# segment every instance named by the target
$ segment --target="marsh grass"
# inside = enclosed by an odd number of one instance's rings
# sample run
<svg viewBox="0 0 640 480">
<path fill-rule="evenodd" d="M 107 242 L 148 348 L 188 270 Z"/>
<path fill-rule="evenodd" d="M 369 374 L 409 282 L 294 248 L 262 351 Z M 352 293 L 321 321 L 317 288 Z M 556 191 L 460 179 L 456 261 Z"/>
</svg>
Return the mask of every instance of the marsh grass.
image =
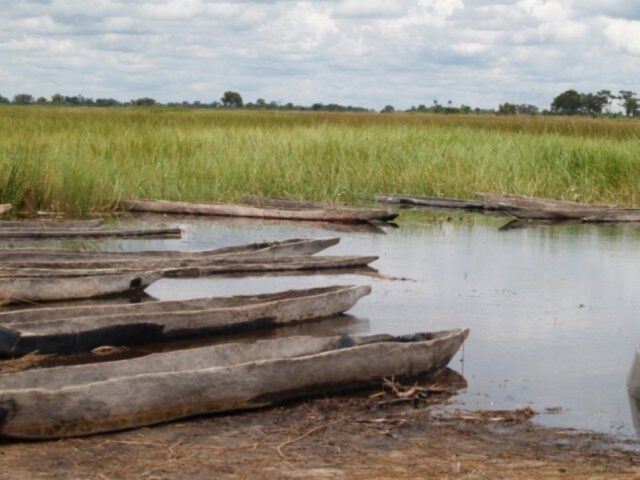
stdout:
<svg viewBox="0 0 640 480">
<path fill-rule="evenodd" d="M 115 109 L 15 107 L 0 107 L 0 202 L 12 203 L 21 210 L 45 209 L 75 213 L 114 208 L 122 197 L 161 198 L 191 201 L 238 201 L 246 194 L 358 203 L 377 193 L 404 193 L 469 197 L 477 191 L 506 192 L 601 203 L 640 205 L 640 122 L 631 120 L 539 117 L 526 118 L 397 114 L 393 115 L 179 110 L 165 108 L 143 109 Z"/>
</svg>

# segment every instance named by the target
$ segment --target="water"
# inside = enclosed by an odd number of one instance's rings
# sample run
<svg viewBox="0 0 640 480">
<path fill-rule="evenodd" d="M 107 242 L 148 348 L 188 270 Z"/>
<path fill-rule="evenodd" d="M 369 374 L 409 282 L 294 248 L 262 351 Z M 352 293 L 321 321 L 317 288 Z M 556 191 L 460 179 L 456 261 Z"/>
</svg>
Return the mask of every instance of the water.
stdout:
<svg viewBox="0 0 640 480">
<path fill-rule="evenodd" d="M 538 411 L 561 406 L 562 414 L 543 414 L 535 420 L 544 425 L 588 429 L 624 436 L 632 436 L 634 432 L 625 382 L 640 335 L 640 297 L 636 292 L 640 281 L 640 229 L 596 226 L 545 227 L 498 231 L 505 219 L 470 215 L 409 212 L 400 217 L 400 229 L 386 229 L 386 234 L 331 232 L 296 223 L 240 220 L 178 219 L 188 232 L 182 240 L 113 240 L 95 244 L 106 249 L 203 249 L 266 240 L 339 235 L 343 241 L 326 254 L 377 254 L 381 259 L 373 265 L 382 274 L 407 280 L 388 280 L 356 275 L 327 275 L 161 280 L 146 291 L 158 299 L 183 299 L 211 295 L 248 294 L 335 284 L 372 283 L 374 292 L 348 313 L 352 316 L 291 329 L 279 329 L 278 334 L 392 333 L 397 334 L 466 327 L 472 330 L 463 352 L 450 365 L 466 377 L 469 388 L 455 399 L 462 408 L 512 409 L 530 405 Z"/>
</svg>

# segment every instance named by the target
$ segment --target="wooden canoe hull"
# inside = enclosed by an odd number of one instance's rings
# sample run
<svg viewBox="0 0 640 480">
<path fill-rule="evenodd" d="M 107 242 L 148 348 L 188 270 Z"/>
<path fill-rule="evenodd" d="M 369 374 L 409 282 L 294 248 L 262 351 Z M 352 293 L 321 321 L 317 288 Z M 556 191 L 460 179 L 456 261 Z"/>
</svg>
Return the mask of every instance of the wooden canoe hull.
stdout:
<svg viewBox="0 0 640 480">
<path fill-rule="evenodd" d="M 10 312 L 0 315 L 0 357 L 17 357 L 36 352 L 43 354 L 63 354 L 87 352 L 104 345 L 114 346 L 143 344 L 166 339 L 197 337 L 251 329 L 274 327 L 286 324 L 305 322 L 342 314 L 353 307 L 359 299 L 369 294 L 372 289 L 368 286 L 345 286 L 283 292 L 269 295 L 202 299 L 179 302 L 161 302 L 103 307 L 103 312 L 91 314 L 88 307 L 51 309 L 47 312 L 32 311 L 40 318 L 29 321 L 20 318 L 20 312 L 13 316 Z M 56 321 L 50 318 L 57 315 Z"/>
<path fill-rule="evenodd" d="M 62 220 L 58 221 L 54 220 L 15 220 L 11 221 L 7 220 L 2 220 L 0 223 L 0 229 L 5 228 L 20 228 L 25 229 L 29 228 L 40 229 L 74 229 L 83 228 L 87 229 L 92 228 L 98 228 L 104 223 L 103 220 Z"/>
<path fill-rule="evenodd" d="M 54 250 L 22 249 L 0 251 L 0 259 L 4 267 L 48 269 L 96 269 L 123 267 L 145 269 L 162 269 L 201 265 L 222 258 L 237 258 L 266 259 L 284 256 L 298 256 L 313 255 L 339 243 L 338 237 L 319 239 L 297 239 L 280 242 L 266 242 L 199 252 L 158 251 L 150 252 L 97 252 Z"/>
<path fill-rule="evenodd" d="M 229 257 L 222 256 L 195 262 L 191 265 L 182 267 L 161 263 L 165 267 L 157 270 L 163 275 L 169 277 L 192 278 L 202 276 L 222 274 L 295 271 L 338 269 L 350 269 L 364 267 L 377 260 L 378 256 L 278 256 L 273 258 Z M 30 268 L 0 267 L 0 283 L 3 279 L 9 284 L 12 279 L 33 278 L 82 277 L 140 272 L 140 266 L 131 265 L 130 267 L 71 269 L 55 268 Z"/>
<path fill-rule="evenodd" d="M 52 228 L 43 229 L 29 228 L 0 228 L 0 239 L 42 239 L 65 238 L 105 238 L 113 237 L 126 238 L 149 237 L 178 237 L 182 235 L 182 230 L 178 228 L 159 228 L 137 229 L 107 229 L 85 228 L 72 228 L 68 229 Z"/>
<path fill-rule="evenodd" d="M 439 197 L 426 197 L 410 195 L 378 195 L 374 198 L 379 202 L 402 206 L 411 207 L 411 206 L 441 209 L 467 210 L 472 211 L 482 211 L 487 209 L 487 205 L 483 202 L 479 201 Z"/>
<path fill-rule="evenodd" d="M 105 296 L 141 290 L 163 276 L 162 272 L 115 272 L 111 274 L 79 275 L 60 276 L 58 272 L 51 271 L 49 275 L 30 276 L 10 275 L 0 276 L 0 300 L 10 303 L 25 302 L 43 302 L 90 298 Z"/>
<path fill-rule="evenodd" d="M 390 221 L 397 217 L 396 213 L 375 209 L 338 208 L 328 209 L 298 208 L 277 208 L 227 204 L 175 202 L 162 200 L 122 200 L 121 205 L 129 211 L 140 212 L 185 214 L 225 216 L 288 220 L 356 223 L 376 221 Z"/>
<path fill-rule="evenodd" d="M 152 364 L 135 375 L 123 364 L 134 360 L 68 368 L 63 374 L 67 379 L 64 385 L 47 388 L 41 384 L 28 388 L 11 390 L 3 387 L 0 375 L 0 436 L 25 439 L 47 439 L 95 434 L 161 423 L 197 415 L 266 406 L 284 400 L 374 384 L 388 377 L 413 377 L 437 372 L 448 364 L 468 335 L 468 329 L 398 338 L 388 336 L 362 337 L 340 337 L 327 340 L 304 337 L 258 342 L 251 349 L 243 344 L 235 355 L 242 358 L 239 363 L 215 366 L 215 362 L 205 362 L 199 349 L 188 351 L 191 358 L 178 367 L 173 353 L 155 355 L 142 360 Z M 101 373 L 104 380 L 75 384 L 72 378 L 86 376 L 87 367 Z M 49 372 L 48 379 L 55 379 L 56 373 Z M 209 349 L 232 347 L 228 345 Z M 297 350 L 292 355 L 289 348 Z"/>
<path fill-rule="evenodd" d="M 483 201 L 494 208 L 498 208 L 520 219 L 535 220 L 578 220 L 586 223 L 627 222 L 640 222 L 640 209 L 628 208 L 620 208 L 612 206 L 583 204 L 575 202 L 533 198 L 515 195 L 495 195 L 478 193 L 478 197 Z"/>
</svg>

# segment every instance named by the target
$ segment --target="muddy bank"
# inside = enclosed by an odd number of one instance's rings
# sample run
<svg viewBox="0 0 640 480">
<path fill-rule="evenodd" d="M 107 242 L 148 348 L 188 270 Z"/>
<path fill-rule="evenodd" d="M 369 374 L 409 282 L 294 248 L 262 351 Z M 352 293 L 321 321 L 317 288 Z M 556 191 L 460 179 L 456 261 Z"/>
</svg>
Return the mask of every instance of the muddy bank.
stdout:
<svg viewBox="0 0 640 480">
<path fill-rule="evenodd" d="M 405 401 L 389 390 L 356 395 L 320 399 L 236 415 L 205 417 L 190 421 L 96 437 L 41 443 L 0 443 L 0 479 L 22 480 L 42 478 L 122 479 L 127 478 L 155 479 L 310 478 L 353 479 L 380 478 L 431 478 L 464 479 L 497 478 L 628 479 L 640 477 L 640 455 L 622 450 L 606 436 L 537 427 L 530 424 L 530 411 L 456 414 L 445 414 L 440 407 L 449 395 L 449 389 L 431 383 L 424 392 Z"/>
</svg>

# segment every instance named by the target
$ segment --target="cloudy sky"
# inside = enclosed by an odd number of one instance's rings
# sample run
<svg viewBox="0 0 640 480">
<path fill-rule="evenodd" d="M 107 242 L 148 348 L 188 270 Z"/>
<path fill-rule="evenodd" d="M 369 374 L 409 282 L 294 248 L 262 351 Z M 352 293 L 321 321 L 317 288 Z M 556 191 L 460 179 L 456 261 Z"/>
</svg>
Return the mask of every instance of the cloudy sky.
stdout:
<svg viewBox="0 0 640 480">
<path fill-rule="evenodd" d="M 162 101 L 215 100 L 227 89 L 237 90 L 250 102 L 258 97 L 294 103 L 333 102 L 379 108 L 389 103 L 402 108 L 435 100 L 489 107 L 504 101 L 525 102 L 547 106 L 554 95 L 569 87 L 587 91 L 604 88 L 640 90 L 640 0 L 335 0 L 313 1 L 279 0 L 19 0 L 3 2 L 0 17 L 0 95 L 11 96 L 22 91 L 47 97 L 55 93 L 122 99 L 151 96 Z"/>
</svg>

